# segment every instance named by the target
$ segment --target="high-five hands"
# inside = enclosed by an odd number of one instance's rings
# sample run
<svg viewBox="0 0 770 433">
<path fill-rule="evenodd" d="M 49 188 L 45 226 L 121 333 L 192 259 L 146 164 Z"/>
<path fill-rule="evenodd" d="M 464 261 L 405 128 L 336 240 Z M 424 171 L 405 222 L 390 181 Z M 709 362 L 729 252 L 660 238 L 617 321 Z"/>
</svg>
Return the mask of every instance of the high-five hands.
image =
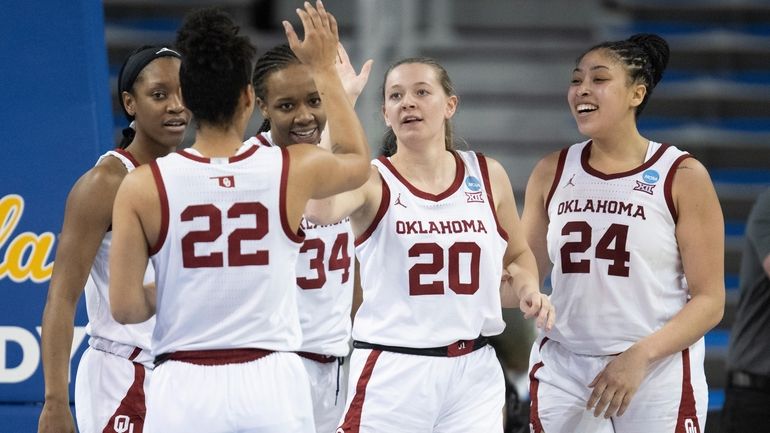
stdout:
<svg viewBox="0 0 770 433">
<path fill-rule="evenodd" d="M 312 68 L 334 67 L 338 54 L 338 48 L 339 40 L 337 22 L 333 15 L 326 11 L 321 1 L 317 0 L 315 8 L 308 2 L 304 2 L 304 9 L 298 8 L 296 11 L 300 18 L 304 29 L 304 40 L 300 41 L 292 25 L 287 21 L 282 22 L 290 47 L 301 62 Z"/>
</svg>

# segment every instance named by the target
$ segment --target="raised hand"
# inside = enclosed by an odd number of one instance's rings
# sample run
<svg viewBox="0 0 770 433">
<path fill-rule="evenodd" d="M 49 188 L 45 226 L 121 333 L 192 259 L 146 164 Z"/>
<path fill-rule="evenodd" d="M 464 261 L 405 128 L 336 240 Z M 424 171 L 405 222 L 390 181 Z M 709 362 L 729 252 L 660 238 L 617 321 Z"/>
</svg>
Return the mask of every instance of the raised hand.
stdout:
<svg viewBox="0 0 770 433">
<path fill-rule="evenodd" d="M 321 1 L 317 0 L 315 8 L 308 2 L 304 2 L 304 9 L 298 8 L 296 11 L 300 18 L 304 29 L 304 40 L 300 41 L 292 25 L 287 21 L 282 21 L 290 47 L 300 61 L 312 68 L 321 68 L 334 65 L 338 54 L 337 52 L 339 41 L 337 22 L 333 15 L 326 11 Z"/>
<path fill-rule="evenodd" d="M 372 59 L 367 60 L 363 65 L 359 74 L 357 74 L 343 45 L 340 43 L 337 50 L 337 56 L 335 64 L 337 71 L 346 93 L 353 103 L 360 94 L 368 81 L 373 63 Z"/>
</svg>

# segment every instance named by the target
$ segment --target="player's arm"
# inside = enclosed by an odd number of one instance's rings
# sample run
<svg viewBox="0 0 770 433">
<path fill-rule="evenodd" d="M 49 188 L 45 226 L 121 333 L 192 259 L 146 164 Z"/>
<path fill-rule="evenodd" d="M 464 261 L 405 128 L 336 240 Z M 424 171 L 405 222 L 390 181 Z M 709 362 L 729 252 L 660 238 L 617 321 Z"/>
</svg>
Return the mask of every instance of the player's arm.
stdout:
<svg viewBox="0 0 770 433">
<path fill-rule="evenodd" d="M 157 192 L 149 166 L 144 166 L 136 169 L 125 178 L 118 191 L 113 210 L 113 234 L 110 252 L 110 301 L 112 315 L 117 322 L 124 324 L 138 323 L 148 320 L 155 312 L 154 287 L 144 287 L 143 281 L 149 258 L 148 251 L 149 239 L 157 239 L 157 233 L 153 238 L 149 232 L 155 224 L 150 223 L 153 206 L 159 207 Z"/>
<path fill-rule="evenodd" d="M 369 172 L 369 151 L 366 135 L 339 77 L 335 64 L 338 55 L 339 39 L 336 21 L 332 15 L 326 12 L 321 2 L 317 2 L 315 8 L 306 2 L 305 9 L 297 9 L 304 29 L 304 40 L 300 41 L 290 23 L 284 21 L 285 30 L 291 48 L 303 64 L 308 66 L 324 105 L 331 144 L 331 153 L 316 149 L 309 151 L 296 150 L 297 146 L 292 147 L 292 160 L 296 161 L 305 154 L 307 161 L 303 161 L 301 170 L 292 170 L 293 177 L 300 177 L 307 180 L 309 198 L 321 198 L 358 188 L 366 182 Z"/>
<path fill-rule="evenodd" d="M 537 265 L 539 276 L 539 281 L 541 288 L 545 278 L 548 274 L 552 266 L 547 249 L 547 233 L 549 222 L 549 218 L 545 207 L 548 194 L 554 180 L 558 160 L 559 151 L 548 155 L 537 163 L 531 174 L 526 187 L 524 207 L 522 214 L 522 222 L 526 239 L 534 255 Z"/>
<path fill-rule="evenodd" d="M 550 329 L 555 318 L 553 308 L 546 296 L 540 293 L 537 282 L 537 268 L 535 259 L 526 241 L 522 224 L 519 218 L 514 195 L 508 176 L 503 167 L 495 160 L 486 157 L 490 180 L 498 220 L 502 228 L 508 235 L 508 241 L 504 257 L 504 277 L 501 286 L 501 300 L 503 308 L 511 308 L 520 307 L 526 318 L 536 317 L 537 326 L 546 329 Z"/>
<path fill-rule="evenodd" d="M 113 199 L 124 173 L 117 173 L 105 163 L 90 170 L 77 181 L 68 195 L 61 232 L 59 236 L 54 266 L 42 319 L 42 357 L 45 386 L 45 402 L 40 416 L 38 431 L 44 433 L 74 432 L 74 424 L 70 410 L 69 392 L 70 358 L 73 337 L 74 319 L 77 303 L 83 292 L 93 261 L 110 223 Z"/>
<path fill-rule="evenodd" d="M 595 404 L 594 413 L 600 415 L 606 406 L 605 416 L 622 415 L 642 380 L 651 363 L 681 351 L 692 345 L 719 322 L 723 315 L 725 298 L 724 279 L 724 222 L 717 196 L 706 169 L 695 159 L 690 158 L 683 161 L 675 172 L 672 192 L 678 216 L 676 227 L 676 237 L 689 290 L 690 299 L 678 313 L 659 330 L 639 341 L 612 361 L 592 382 L 594 390 L 588 402 L 589 409 Z"/>
</svg>

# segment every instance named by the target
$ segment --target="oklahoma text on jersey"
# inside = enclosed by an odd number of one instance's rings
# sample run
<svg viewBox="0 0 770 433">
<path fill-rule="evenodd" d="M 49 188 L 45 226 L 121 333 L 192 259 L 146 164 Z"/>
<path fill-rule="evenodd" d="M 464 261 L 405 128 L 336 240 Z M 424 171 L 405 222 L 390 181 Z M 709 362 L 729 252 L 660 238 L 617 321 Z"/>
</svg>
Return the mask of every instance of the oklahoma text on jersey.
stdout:
<svg viewBox="0 0 770 433">
<path fill-rule="evenodd" d="M 557 214 L 560 215 L 567 213 L 580 212 L 587 212 L 625 215 L 636 218 L 641 216 L 641 219 L 646 220 L 644 206 L 632 203 L 627 203 L 622 201 L 610 200 L 576 199 L 574 200 L 567 200 L 559 203 L 557 209 Z"/>
<path fill-rule="evenodd" d="M 395 230 L 397 234 L 448 234 L 474 232 L 477 233 L 487 233 L 487 229 L 481 220 L 464 220 L 422 221 L 418 220 L 408 221 L 400 220 L 396 221 Z"/>
</svg>

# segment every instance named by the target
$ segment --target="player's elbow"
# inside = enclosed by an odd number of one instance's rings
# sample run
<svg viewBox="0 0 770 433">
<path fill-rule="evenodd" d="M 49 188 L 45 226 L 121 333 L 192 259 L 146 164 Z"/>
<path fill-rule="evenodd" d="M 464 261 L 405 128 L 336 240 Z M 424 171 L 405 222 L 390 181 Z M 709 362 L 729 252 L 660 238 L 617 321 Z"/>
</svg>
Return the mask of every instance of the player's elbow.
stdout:
<svg viewBox="0 0 770 433">
<path fill-rule="evenodd" d="M 143 322 L 149 319 L 153 313 L 146 304 L 141 304 L 129 302 L 128 300 L 117 297 L 111 295 L 110 303 L 111 313 L 115 321 L 121 324 L 134 324 Z"/>
</svg>

